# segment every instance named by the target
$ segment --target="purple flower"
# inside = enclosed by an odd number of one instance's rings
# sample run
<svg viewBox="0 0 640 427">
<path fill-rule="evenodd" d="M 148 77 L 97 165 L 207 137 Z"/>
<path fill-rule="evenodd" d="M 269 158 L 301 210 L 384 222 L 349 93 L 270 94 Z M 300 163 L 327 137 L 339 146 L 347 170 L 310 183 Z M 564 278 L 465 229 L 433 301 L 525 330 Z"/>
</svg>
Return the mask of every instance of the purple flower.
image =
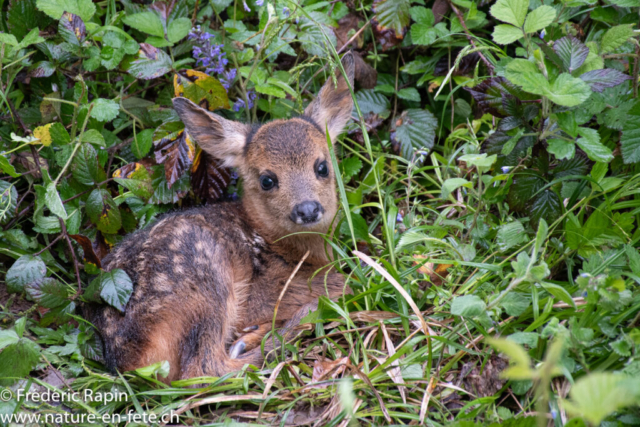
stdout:
<svg viewBox="0 0 640 427">
<path fill-rule="evenodd" d="M 188 36 L 188 39 L 195 42 L 195 45 L 192 49 L 192 55 L 195 60 L 196 58 L 196 65 L 205 67 L 205 73 L 210 74 L 219 74 L 223 73 L 228 62 L 225 52 L 222 52 L 223 45 L 212 45 L 210 40 L 214 35 L 202 30 L 200 26 L 198 26 L 190 32 Z"/>
<path fill-rule="evenodd" d="M 244 100 L 240 98 L 235 102 L 233 106 L 233 110 L 237 112 L 238 111 L 242 108 L 246 108 L 250 109 L 254 106 L 254 102 L 257 97 L 256 93 L 252 90 L 248 90 L 247 96 L 248 106 L 245 105 L 245 101 Z"/>
<path fill-rule="evenodd" d="M 283 7 L 283 12 L 282 12 L 285 18 L 289 17 L 290 13 L 289 8 L 285 7 Z"/>
<path fill-rule="evenodd" d="M 263 6 L 264 2 L 264 0 L 256 0 L 255 4 L 257 5 L 255 6 Z"/>
<path fill-rule="evenodd" d="M 251 12 L 251 10 L 248 6 L 245 0 L 243 0 L 243 6 L 245 11 L 247 12 Z"/>
<path fill-rule="evenodd" d="M 234 80 L 237 74 L 237 70 L 234 68 L 231 69 L 223 72 L 220 77 L 220 81 L 225 89 L 228 91 Z"/>
</svg>

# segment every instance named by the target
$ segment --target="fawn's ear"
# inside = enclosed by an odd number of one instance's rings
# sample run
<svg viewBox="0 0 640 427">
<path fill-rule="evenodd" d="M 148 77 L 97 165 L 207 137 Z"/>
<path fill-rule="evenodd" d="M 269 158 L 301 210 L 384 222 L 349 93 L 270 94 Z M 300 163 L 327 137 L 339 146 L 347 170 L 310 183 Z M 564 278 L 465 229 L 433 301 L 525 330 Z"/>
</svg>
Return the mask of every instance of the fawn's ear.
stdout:
<svg viewBox="0 0 640 427">
<path fill-rule="evenodd" d="M 222 160 L 225 166 L 235 167 L 240 165 L 247 136 L 250 131 L 250 127 L 241 123 L 225 119 L 200 107 L 188 99 L 181 97 L 172 99 L 174 108 L 185 125 L 187 132 L 191 135 L 204 151 L 216 158 Z"/>
<path fill-rule="evenodd" d="M 350 84 L 348 85 L 341 71 L 337 68 L 336 75 L 337 84 L 335 84 L 333 79 L 329 78 L 322 88 L 318 96 L 305 110 L 305 115 L 311 117 L 324 131 L 325 125 L 328 130 L 331 140 L 334 141 L 344 128 L 351 116 L 353 106 L 349 85 L 353 86 L 355 71 L 355 62 L 353 53 L 349 52 L 342 57 L 342 64 Z"/>
</svg>

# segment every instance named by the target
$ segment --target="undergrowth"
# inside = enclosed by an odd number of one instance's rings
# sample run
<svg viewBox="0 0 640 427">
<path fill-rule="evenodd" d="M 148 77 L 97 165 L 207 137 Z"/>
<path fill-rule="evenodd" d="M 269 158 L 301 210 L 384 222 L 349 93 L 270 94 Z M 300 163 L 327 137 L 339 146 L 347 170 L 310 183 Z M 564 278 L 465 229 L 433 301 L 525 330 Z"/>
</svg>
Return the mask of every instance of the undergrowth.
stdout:
<svg viewBox="0 0 640 427">
<path fill-rule="evenodd" d="M 170 1 L 0 0 L 0 278 L 0 385 L 12 393 L 0 403 L 0 414 L 50 414 L 51 425 L 62 425 L 62 414 L 121 414 L 123 419 L 102 424 L 144 425 L 142 414 L 177 414 L 169 424 L 344 425 L 639 425 L 640 399 L 640 104 L 637 100 L 640 45 L 635 28 L 640 5 L 636 0 L 499 0 L 493 3 L 462 0 L 275 1 L 205 0 Z M 327 78 L 340 69 L 339 56 L 351 49 L 378 71 L 376 84 L 356 84 L 352 125 L 335 146 L 341 208 L 335 237 L 327 243 L 352 292 L 337 302 L 322 299 L 318 310 L 304 320 L 307 332 L 265 364 L 219 378 L 199 378 L 163 384 L 167 363 L 115 375 L 104 370 L 99 336 L 76 311 L 84 301 L 100 301 L 124 311 L 134 285 L 124 271 L 103 272 L 100 261 L 123 237 L 170 210 L 242 197 L 242 184 L 233 173 L 206 156 L 188 136 L 171 105 L 171 97 L 184 96 L 233 120 L 259 122 L 298 115 Z M 19 391 L 125 392 L 127 398 L 111 402 L 87 399 L 60 403 L 21 398 Z"/>
</svg>

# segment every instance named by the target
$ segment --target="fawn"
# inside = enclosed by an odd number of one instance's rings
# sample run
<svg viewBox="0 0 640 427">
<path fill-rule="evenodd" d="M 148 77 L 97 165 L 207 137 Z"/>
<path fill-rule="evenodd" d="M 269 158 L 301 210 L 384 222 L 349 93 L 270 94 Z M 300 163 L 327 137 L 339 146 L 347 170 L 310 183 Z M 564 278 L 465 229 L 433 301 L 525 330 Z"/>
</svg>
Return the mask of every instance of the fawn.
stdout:
<svg viewBox="0 0 640 427">
<path fill-rule="evenodd" d="M 173 103 L 188 132 L 208 154 L 222 160 L 226 166 L 236 167 L 243 180 L 244 194 L 240 202 L 225 202 L 168 214 L 150 226 L 127 237 L 103 260 L 104 269 L 123 268 L 136 286 L 123 314 L 106 305 L 88 304 L 84 310 L 85 316 L 96 326 L 103 341 L 105 361 L 109 369 L 131 370 L 164 360 L 170 363 L 169 381 L 200 376 L 220 376 L 240 369 L 246 364 L 261 365 L 264 359 L 259 345 L 271 326 L 274 308 L 287 279 L 307 251 L 309 255 L 298 271 L 280 303 L 276 319 L 283 328 L 280 332 L 284 339 L 292 336 L 301 319 L 316 307 L 319 295 L 335 298 L 343 294 L 344 278 L 339 274 L 319 275 L 308 283 L 314 272 L 329 262 L 322 235 L 329 232 L 338 208 L 334 173 L 324 131 L 334 142 L 350 118 L 353 105 L 349 85 L 340 72 L 334 82 L 330 77 L 314 101 L 306 108 L 304 115 L 287 120 L 276 120 L 256 127 L 225 119 L 198 106 L 185 98 L 174 98 Z M 350 85 L 362 59 L 348 52 L 341 61 Z M 273 340 L 266 339 L 265 352 L 273 349 Z M 248 332 L 233 343 L 234 332 Z"/>
</svg>

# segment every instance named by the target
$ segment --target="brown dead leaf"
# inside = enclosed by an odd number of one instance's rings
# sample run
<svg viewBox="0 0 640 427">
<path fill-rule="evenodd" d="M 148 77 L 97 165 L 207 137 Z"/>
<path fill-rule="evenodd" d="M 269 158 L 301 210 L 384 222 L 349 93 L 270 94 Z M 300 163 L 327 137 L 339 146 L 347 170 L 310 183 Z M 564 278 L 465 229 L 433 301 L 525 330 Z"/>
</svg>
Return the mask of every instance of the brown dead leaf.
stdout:
<svg viewBox="0 0 640 427">
<path fill-rule="evenodd" d="M 413 266 L 421 265 L 417 270 L 418 273 L 428 276 L 431 282 L 437 285 L 441 285 L 443 281 L 448 274 L 448 269 L 454 265 L 448 264 L 436 264 L 432 262 L 423 263 L 420 261 L 414 261 Z M 414 254 L 413 258 L 417 260 L 422 260 L 429 259 L 429 257 L 424 255 Z"/>
<path fill-rule="evenodd" d="M 91 241 L 88 237 L 80 234 L 68 236 L 72 238 L 83 248 L 85 262 L 94 264 L 97 268 L 101 268 L 101 261 L 109 252 L 109 247 L 105 241 L 100 231 L 98 230 L 95 241 Z"/>
<path fill-rule="evenodd" d="M 444 17 L 450 10 L 449 4 L 447 0 L 436 0 L 432 7 L 432 11 L 435 17 L 434 24 L 441 22 Z"/>
<path fill-rule="evenodd" d="M 11 163 L 17 161 L 28 171 L 32 171 L 31 175 L 35 178 L 41 178 L 42 176 L 41 169 L 48 170 L 48 161 L 41 156 L 38 156 L 40 168 L 36 167 L 36 163 L 33 156 L 32 152 L 22 152 L 18 153 L 12 154 L 12 158 Z"/>
<path fill-rule="evenodd" d="M 211 157 L 198 148 L 191 169 L 191 186 L 195 194 L 203 200 L 212 202 L 221 200 L 225 197 L 226 191 L 231 179 L 231 173 L 230 169 L 223 167 L 220 161 Z"/>
<path fill-rule="evenodd" d="M 348 357 L 344 357 L 333 361 L 331 360 L 316 360 L 314 364 L 312 378 L 311 382 L 314 383 L 329 379 L 335 379 L 338 375 L 343 374 L 348 363 Z M 327 388 L 326 384 L 316 385 L 310 387 L 314 388 Z"/>
<path fill-rule="evenodd" d="M 342 17 L 338 22 L 338 27 L 335 31 L 336 39 L 336 49 L 340 50 L 359 29 L 359 25 L 362 21 L 358 16 L 350 13 Z M 349 48 L 361 48 L 364 41 L 364 34 L 362 34 L 351 42 Z"/>
<path fill-rule="evenodd" d="M 195 152 L 195 147 L 189 135 L 184 131 L 180 131 L 163 138 L 155 144 L 155 159 L 158 164 L 164 163 L 165 175 L 169 189 L 191 165 L 193 163 Z"/>
<path fill-rule="evenodd" d="M 398 317 L 397 314 L 385 311 L 361 311 L 357 312 L 353 312 L 349 313 L 350 320 L 367 323 L 372 323 L 386 320 Z"/>
</svg>

